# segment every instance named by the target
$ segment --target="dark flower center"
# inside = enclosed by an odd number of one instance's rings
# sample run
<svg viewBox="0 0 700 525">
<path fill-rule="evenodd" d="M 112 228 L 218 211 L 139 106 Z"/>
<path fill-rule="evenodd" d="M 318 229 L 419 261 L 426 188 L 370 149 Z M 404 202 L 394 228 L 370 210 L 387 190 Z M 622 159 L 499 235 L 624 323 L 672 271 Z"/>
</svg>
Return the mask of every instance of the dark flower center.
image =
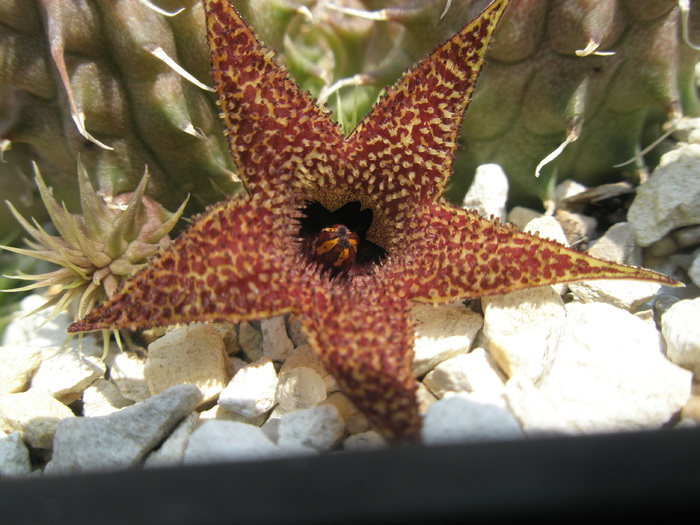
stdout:
<svg viewBox="0 0 700 525">
<path fill-rule="evenodd" d="M 299 234 L 303 241 L 302 249 L 308 261 L 318 264 L 333 277 L 340 275 L 350 278 L 371 273 L 373 266 L 386 256 L 386 252 L 383 248 L 367 239 L 366 235 L 372 223 L 373 215 L 371 208 L 362 210 L 360 201 L 353 201 L 332 212 L 317 202 L 308 202 L 303 211 L 304 215 L 301 219 Z"/>
</svg>

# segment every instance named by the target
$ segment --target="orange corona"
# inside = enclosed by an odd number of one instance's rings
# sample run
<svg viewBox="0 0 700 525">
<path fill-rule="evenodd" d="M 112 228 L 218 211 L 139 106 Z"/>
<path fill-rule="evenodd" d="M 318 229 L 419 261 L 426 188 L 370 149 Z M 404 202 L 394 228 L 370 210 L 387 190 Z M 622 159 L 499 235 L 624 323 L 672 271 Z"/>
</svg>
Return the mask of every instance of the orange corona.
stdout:
<svg viewBox="0 0 700 525">
<path fill-rule="evenodd" d="M 359 241 L 359 236 L 355 233 L 351 231 L 345 226 L 337 224 L 327 228 L 323 228 L 318 236 L 315 247 L 315 256 L 316 261 L 327 268 L 336 270 L 345 271 L 352 266 L 356 258 Z"/>
</svg>

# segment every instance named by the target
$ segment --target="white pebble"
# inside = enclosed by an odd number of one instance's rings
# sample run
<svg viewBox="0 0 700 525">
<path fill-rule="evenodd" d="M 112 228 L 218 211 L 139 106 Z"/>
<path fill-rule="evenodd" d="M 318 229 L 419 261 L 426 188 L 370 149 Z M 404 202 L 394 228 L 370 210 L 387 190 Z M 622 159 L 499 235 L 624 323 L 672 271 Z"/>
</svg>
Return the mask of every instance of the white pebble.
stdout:
<svg viewBox="0 0 700 525">
<path fill-rule="evenodd" d="M 463 208 L 476 210 L 481 216 L 488 217 L 493 216 L 503 221 L 506 215 L 506 202 L 509 188 L 507 176 L 499 164 L 484 164 L 477 168 L 474 179 L 462 203 Z"/>
<path fill-rule="evenodd" d="M 534 381 L 541 373 L 546 360 L 556 347 L 559 334 L 565 319 L 564 304 L 558 292 L 551 287 L 546 286 L 522 290 L 500 295 L 482 298 L 482 305 L 484 312 L 484 333 L 489 341 L 489 352 L 508 377 L 518 374 L 524 374 Z"/>
<path fill-rule="evenodd" d="M 247 322 L 242 322 L 239 327 L 238 341 L 244 354 L 248 361 L 254 362 L 260 359 L 263 355 L 262 342 L 262 334 L 254 328 Z"/>
<path fill-rule="evenodd" d="M 0 479 L 11 477 L 23 477 L 31 474 L 31 464 L 28 450 L 24 444 L 19 432 L 14 432 L 8 435 L 0 437 Z"/>
<path fill-rule="evenodd" d="M 270 358 L 274 361 L 280 362 L 285 360 L 288 353 L 295 347 L 287 334 L 285 324 L 285 318 L 282 316 L 277 316 L 261 321 L 262 341 L 262 349 L 263 355 Z"/>
<path fill-rule="evenodd" d="M 695 256 L 691 265 L 688 271 L 688 275 L 693 283 L 700 288 L 700 251 Z"/>
<path fill-rule="evenodd" d="M 663 155 L 657 167 L 644 184 L 637 188 L 635 198 L 628 212 L 628 220 L 634 227 L 638 243 L 642 246 L 647 246 L 660 239 L 671 230 L 684 226 L 700 224 L 700 161 L 700 144 L 679 144 L 675 149 Z"/>
<path fill-rule="evenodd" d="M 341 392 L 333 392 L 324 403 L 334 405 L 337 409 L 344 421 L 347 432 L 351 434 L 361 433 L 367 431 L 370 425 L 366 416 L 358 410 L 354 403 L 349 399 L 347 395 Z"/>
<path fill-rule="evenodd" d="M 163 467 L 172 466 L 178 466 L 182 464 L 186 447 L 192 434 L 199 424 L 199 416 L 195 411 L 184 418 L 160 446 L 146 457 L 144 464 L 145 468 Z"/>
<path fill-rule="evenodd" d="M 118 388 L 122 396 L 130 400 L 137 402 L 144 400 L 151 396 L 150 390 L 144 377 L 145 361 L 137 356 L 126 352 L 121 352 L 116 354 L 113 358 L 108 358 L 108 363 L 110 371 L 110 379 Z"/>
<path fill-rule="evenodd" d="M 573 295 L 581 302 L 604 302 L 625 309 L 633 311 L 656 295 L 662 285 L 656 283 L 623 279 L 618 280 L 592 280 L 570 283 L 569 288 Z M 639 264 L 641 259 L 640 251 L 635 242 L 634 230 L 629 223 L 618 223 L 611 227 L 588 251 L 590 255 L 621 264 Z"/>
<path fill-rule="evenodd" d="M 5 394 L 19 392 L 25 389 L 33 372 L 39 365 L 41 361 L 41 350 L 37 347 L 21 345 L 0 346 L 0 394 Z"/>
<path fill-rule="evenodd" d="M 309 408 L 314 406 L 326 399 L 326 387 L 324 382 L 320 375 L 312 369 L 304 367 L 299 367 L 280 374 L 276 392 L 276 398 L 278 403 L 285 409 L 290 411 Z"/>
<path fill-rule="evenodd" d="M 486 396 L 474 393 L 461 393 L 450 395 L 434 403 L 430 408 L 424 419 L 422 434 L 423 442 L 428 445 L 510 439 L 523 437 L 523 433 L 517 420 L 508 409 L 503 398 L 496 396 Z"/>
<path fill-rule="evenodd" d="M 505 398 L 511 411 L 519 421 L 524 432 L 529 436 L 572 434 L 578 433 L 578 429 L 559 412 L 554 407 L 548 397 L 544 394 L 524 375 L 517 375 L 508 380 L 505 389 Z"/>
<path fill-rule="evenodd" d="M 34 389 L 25 392 L 10 394 L 0 395 L 0 431 L 11 433 L 17 431 L 21 433 L 23 441 L 34 448 L 51 449 L 55 432 L 60 421 L 67 418 L 74 419 L 74 414 L 70 409 L 47 392 Z"/>
<path fill-rule="evenodd" d="M 663 315 L 661 319 L 662 331 L 666 346 L 666 354 L 671 362 L 693 372 L 696 376 L 700 375 L 700 298 L 688 299 L 679 301 L 669 308 Z"/>
<path fill-rule="evenodd" d="M 413 307 L 412 312 L 416 334 L 414 349 L 413 369 L 416 375 L 420 376 L 426 373 L 442 361 L 468 351 L 478 331 L 484 322 L 480 315 L 470 310 L 463 303 L 454 303 L 441 306 L 425 305 L 419 304 Z"/>
<path fill-rule="evenodd" d="M 278 380 L 273 361 L 268 357 L 264 357 L 259 360 L 246 366 L 239 371 L 220 394 L 218 404 L 228 410 L 239 414 L 247 418 L 253 418 L 261 415 L 273 408 L 276 402 L 275 395 Z"/>
<path fill-rule="evenodd" d="M 387 446 L 386 440 L 376 431 L 372 430 L 368 430 L 361 433 L 348 436 L 343 442 L 343 449 L 347 451 L 360 451 L 381 449 Z"/>
<path fill-rule="evenodd" d="M 323 363 L 318 356 L 314 349 L 309 344 L 304 344 L 291 350 L 282 364 L 280 370 L 280 374 L 290 371 L 294 368 L 303 367 L 309 368 L 315 371 L 323 380 L 328 392 L 338 391 L 339 387 L 336 380 L 328 371 Z"/>
<path fill-rule="evenodd" d="M 457 356 L 440 363 L 436 368 L 427 374 L 423 382 L 438 399 L 442 397 L 448 392 L 469 392 L 476 391 L 484 394 L 489 393 L 496 395 L 503 393 L 504 385 L 495 368 L 495 363 L 491 363 L 485 351 L 479 347 L 470 353 Z"/>
<path fill-rule="evenodd" d="M 200 425 L 190 436 L 184 455 L 183 464 L 187 465 L 205 463 L 214 463 L 219 464 L 226 461 L 247 461 L 264 459 L 280 456 L 280 449 L 269 440 L 260 428 L 240 422 L 209 420 Z"/>
<path fill-rule="evenodd" d="M 682 408 L 690 394 L 691 374 L 668 361 L 662 354 L 661 336 L 654 326 L 626 311 L 603 303 L 574 303 L 566 305 L 567 317 L 554 358 L 536 385 L 556 410 L 581 432 L 617 431 L 660 427 Z"/>
<path fill-rule="evenodd" d="M 198 323 L 178 328 L 169 332 L 149 345 L 147 360 L 144 369 L 144 377 L 152 394 L 157 394 L 173 386 L 180 384 L 191 384 L 197 386 L 204 394 L 202 403 L 206 404 L 216 397 L 228 383 L 228 378 L 226 366 L 228 360 L 223 339 L 215 327 L 211 325 Z"/>
<path fill-rule="evenodd" d="M 345 432 L 345 426 L 336 406 L 327 404 L 285 414 L 281 419 L 278 430 L 278 444 L 282 449 L 297 450 L 301 448 L 310 448 L 320 451 L 328 451 L 340 442 Z"/>
<path fill-rule="evenodd" d="M 79 398 L 84 390 L 97 379 L 103 375 L 106 369 L 105 364 L 95 358 L 82 355 L 78 350 L 70 347 L 46 349 L 42 352 L 42 361 L 31 380 L 31 387 L 49 392 L 56 398 L 65 403 L 69 403 Z"/>
<path fill-rule="evenodd" d="M 103 378 L 99 378 L 83 392 L 83 415 L 86 417 L 93 417 L 107 415 L 117 411 L 122 408 L 134 404 L 134 402 L 122 396 L 118 388 L 110 381 Z"/>
</svg>

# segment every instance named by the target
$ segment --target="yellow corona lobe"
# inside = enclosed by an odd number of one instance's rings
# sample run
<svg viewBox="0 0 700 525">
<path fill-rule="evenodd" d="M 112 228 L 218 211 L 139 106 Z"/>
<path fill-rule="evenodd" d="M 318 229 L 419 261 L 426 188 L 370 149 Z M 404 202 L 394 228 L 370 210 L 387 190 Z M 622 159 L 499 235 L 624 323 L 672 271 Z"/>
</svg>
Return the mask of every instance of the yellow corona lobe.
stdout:
<svg viewBox="0 0 700 525">
<path fill-rule="evenodd" d="M 343 225 L 332 225 L 334 226 L 322 229 L 316 241 L 315 252 L 315 260 L 327 269 L 339 270 L 346 272 L 354 262 L 357 254 L 357 249 L 359 242 L 359 236 Z"/>
</svg>

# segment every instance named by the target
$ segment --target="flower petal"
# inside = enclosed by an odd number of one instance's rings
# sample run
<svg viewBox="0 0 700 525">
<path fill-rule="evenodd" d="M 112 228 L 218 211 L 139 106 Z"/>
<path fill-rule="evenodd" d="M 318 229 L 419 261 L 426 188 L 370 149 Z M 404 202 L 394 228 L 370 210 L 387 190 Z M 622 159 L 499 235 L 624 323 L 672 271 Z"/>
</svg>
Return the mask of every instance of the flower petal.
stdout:
<svg viewBox="0 0 700 525">
<path fill-rule="evenodd" d="M 277 198 L 237 196 L 213 207 L 203 215 L 167 249 L 150 261 L 148 266 L 124 283 L 109 300 L 69 327 L 69 332 L 127 328 L 135 329 L 201 321 L 237 321 L 263 318 L 289 311 L 295 282 L 299 282 L 296 260 L 295 235 L 296 213 L 293 203 L 286 196 Z"/>
<path fill-rule="evenodd" d="M 204 0 L 214 77 L 232 156 L 239 170 L 239 175 L 250 192 L 282 192 L 296 179 L 314 176 L 326 167 L 326 161 L 335 156 L 344 137 L 340 128 L 330 120 L 327 111 L 320 109 L 307 92 L 302 92 L 284 69 L 273 61 L 271 52 L 262 46 L 253 32 L 227 0 Z"/>
<path fill-rule="evenodd" d="M 346 158 L 355 170 L 347 176 L 350 182 L 358 181 L 357 186 L 372 188 L 397 210 L 399 203 L 408 199 L 435 200 L 441 196 L 452 169 L 457 137 L 490 41 L 491 35 L 509 0 L 497 0 L 490 4 L 481 15 L 404 75 L 394 87 L 388 89 L 387 94 L 360 123 L 348 139 Z"/>
<path fill-rule="evenodd" d="M 408 301 L 399 297 L 395 284 L 380 280 L 360 289 L 340 280 L 326 281 L 326 285 L 309 286 L 305 291 L 300 308 L 299 319 L 309 342 L 315 349 L 331 374 L 336 378 L 342 390 L 381 432 L 391 440 L 415 440 L 419 438 L 421 421 L 415 395 L 417 384 L 411 369 L 413 341 L 413 330 Z"/>
<path fill-rule="evenodd" d="M 608 262 L 568 248 L 556 242 L 519 231 L 512 225 L 481 217 L 475 212 L 443 204 L 428 203 L 413 219 L 402 238 L 409 254 L 402 275 L 411 299 L 438 303 L 503 293 L 530 287 L 592 279 L 628 279 L 652 281 L 671 286 L 678 285 L 675 280 L 649 270 Z"/>
</svg>

